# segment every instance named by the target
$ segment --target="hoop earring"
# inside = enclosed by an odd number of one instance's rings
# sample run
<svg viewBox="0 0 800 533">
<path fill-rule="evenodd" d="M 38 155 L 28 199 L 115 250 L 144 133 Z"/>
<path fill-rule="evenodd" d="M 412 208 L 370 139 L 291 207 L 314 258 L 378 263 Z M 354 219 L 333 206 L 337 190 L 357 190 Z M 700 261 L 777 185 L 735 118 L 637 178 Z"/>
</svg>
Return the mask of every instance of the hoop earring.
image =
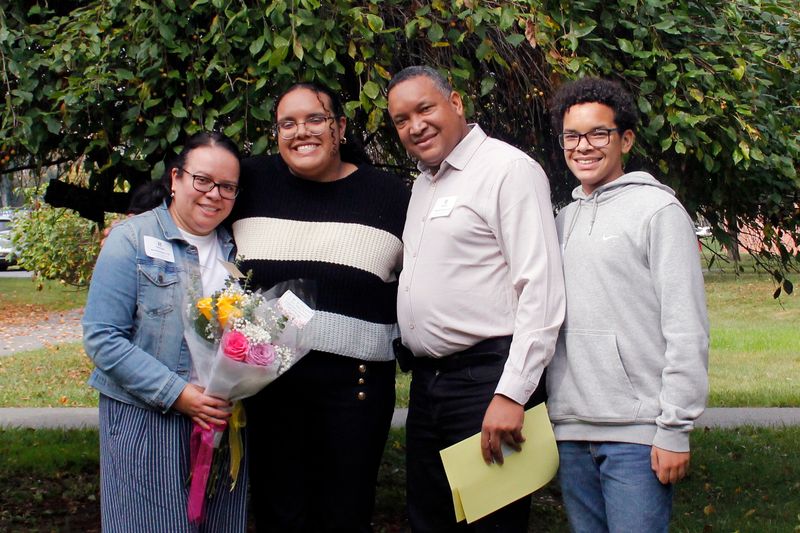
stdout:
<svg viewBox="0 0 800 533">
<path fill-rule="evenodd" d="M 346 137 L 342 137 L 340 140 L 340 144 L 345 145 L 343 144 L 347 144 L 347 139 Z"/>
</svg>

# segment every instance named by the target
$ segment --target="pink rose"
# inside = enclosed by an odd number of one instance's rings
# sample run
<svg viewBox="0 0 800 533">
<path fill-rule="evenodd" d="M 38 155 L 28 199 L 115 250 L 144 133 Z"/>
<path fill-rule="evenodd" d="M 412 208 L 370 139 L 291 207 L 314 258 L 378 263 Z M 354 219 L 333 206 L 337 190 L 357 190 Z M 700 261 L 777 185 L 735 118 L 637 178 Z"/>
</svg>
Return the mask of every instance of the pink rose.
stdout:
<svg viewBox="0 0 800 533">
<path fill-rule="evenodd" d="M 229 331 L 223 335 L 222 341 L 223 353 L 228 357 L 236 361 L 245 361 L 249 350 L 249 344 L 247 338 L 241 333 L 237 331 Z"/>
<path fill-rule="evenodd" d="M 271 344 L 261 344 L 252 346 L 245 362 L 249 364 L 260 366 L 270 366 L 275 360 L 276 356 L 274 346 Z"/>
</svg>

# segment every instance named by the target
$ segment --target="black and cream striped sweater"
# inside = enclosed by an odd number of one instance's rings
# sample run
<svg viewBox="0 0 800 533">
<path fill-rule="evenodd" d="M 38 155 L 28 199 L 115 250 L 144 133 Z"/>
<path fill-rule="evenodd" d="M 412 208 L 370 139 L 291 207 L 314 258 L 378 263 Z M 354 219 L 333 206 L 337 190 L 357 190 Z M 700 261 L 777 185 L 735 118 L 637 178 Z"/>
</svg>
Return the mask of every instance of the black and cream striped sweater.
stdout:
<svg viewBox="0 0 800 533">
<path fill-rule="evenodd" d="M 398 335 L 396 323 L 396 302 L 397 278 L 402 262 L 402 234 L 410 193 L 400 178 L 365 165 L 343 179 L 324 183 L 301 179 L 292 175 L 281 158 L 277 155 L 252 157 L 243 160 L 240 184 L 243 188 L 230 218 L 239 256 L 244 258 L 242 272 L 252 271 L 252 287 L 267 289 L 280 282 L 300 278 L 314 281 L 316 286 L 316 315 L 308 325 L 312 349 L 373 361 L 392 360 L 391 340 Z"/>
</svg>

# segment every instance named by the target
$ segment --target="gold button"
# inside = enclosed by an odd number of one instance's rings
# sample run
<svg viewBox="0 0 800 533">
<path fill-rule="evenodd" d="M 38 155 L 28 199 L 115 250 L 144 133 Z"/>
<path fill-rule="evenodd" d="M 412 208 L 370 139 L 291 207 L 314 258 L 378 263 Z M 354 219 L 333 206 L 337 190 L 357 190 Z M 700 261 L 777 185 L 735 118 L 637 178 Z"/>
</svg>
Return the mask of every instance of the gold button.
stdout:
<svg viewBox="0 0 800 533">
<path fill-rule="evenodd" d="M 358 400 L 365 400 L 366 398 L 366 393 L 364 392 L 359 392 L 357 395 Z"/>
<path fill-rule="evenodd" d="M 366 371 L 366 365 L 362 364 L 360 365 L 359 365 L 358 369 L 360 373 L 365 373 Z"/>
<path fill-rule="evenodd" d="M 359 385 L 363 385 L 365 382 L 365 380 L 363 378 L 359 378 L 358 383 Z"/>
</svg>

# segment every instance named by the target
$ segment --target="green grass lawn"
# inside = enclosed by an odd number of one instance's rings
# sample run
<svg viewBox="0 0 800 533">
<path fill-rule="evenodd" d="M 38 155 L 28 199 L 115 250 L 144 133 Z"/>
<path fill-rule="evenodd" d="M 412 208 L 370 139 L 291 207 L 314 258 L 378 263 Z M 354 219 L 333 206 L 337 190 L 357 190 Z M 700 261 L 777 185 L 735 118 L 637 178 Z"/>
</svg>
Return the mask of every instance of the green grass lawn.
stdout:
<svg viewBox="0 0 800 533">
<path fill-rule="evenodd" d="M 693 434 L 692 471 L 686 479 L 677 485 L 671 532 L 701 532 L 784 533 L 800 530 L 800 456 L 795 451 L 800 448 L 800 428 L 774 429 L 739 428 L 734 430 L 709 430 Z M 0 527 L 2 531 L 58 530 L 97 531 L 99 526 L 97 431 L 0 430 Z M 404 507 L 404 432 L 393 430 L 387 443 L 379 475 L 375 522 L 377 532 L 407 531 Z M 568 529 L 557 483 L 553 482 L 534 494 L 529 531 L 540 533 L 566 533 Z"/>
<path fill-rule="evenodd" d="M 61 284 L 55 281 L 24 278 L 0 278 L 0 294 L 2 298 L 0 302 L 0 310 L 14 309 L 23 306 L 34 306 L 49 311 L 60 311 L 84 307 L 87 293 L 86 289 L 79 289 Z"/>
<path fill-rule="evenodd" d="M 736 276 L 730 273 L 711 272 L 706 274 L 706 289 L 711 327 L 711 344 L 709 370 L 711 384 L 709 406 L 800 406 L 800 336 L 797 331 L 800 320 L 800 299 L 796 296 L 785 296 L 778 300 L 772 299 L 773 283 L 767 275 L 748 272 Z"/>
<path fill-rule="evenodd" d="M 785 296 L 779 300 L 772 299 L 773 285 L 769 275 L 753 273 L 747 269 L 737 277 L 730 268 L 725 272 L 715 271 L 706 273 L 706 291 L 711 325 L 710 386 L 709 407 L 741 407 L 800 406 L 800 336 L 797 332 L 800 321 L 800 299 L 796 296 Z M 0 407 L 93 406 L 97 403 L 96 395 L 84 383 L 92 366 L 79 343 L 63 344 L 57 349 L 43 349 L 0 358 Z M 83 305 L 85 294 L 50 283 L 39 293 L 29 279 L 0 279 L 0 289 L 12 291 L 10 299 L 20 305 L 34 302 L 56 310 Z M 397 373 L 397 405 L 404 408 L 408 405 L 409 374 Z"/>
<path fill-rule="evenodd" d="M 96 406 L 98 399 L 97 392 L 85 384 L 94 366 L 83 350 L 81 343 L 69 343 L 13 355 L 0 357 L 0 407 L 81 407 Z"/>
<path fill-rule="evenodd" d="M 673 532 L 800 532 L 800 432 L 800 428 L 770 429 L 741 428 L 734 430 L 696 431 L 692 436 L 692 474 L 677 486 L 672 528 Z M 796 333 L 800 317 L 800 303 L 795 296 L 772 300 L 773 284 L 768 276 L 746 272 L 738 276 L 726 271 L 706 273 L 706 288 L 711 320 L 710 406 L 800 406 L 800 339 Z M 59 530 L 97 531 L 98 527 L 97 431 L 0 430 L 0 531 Z M 0 406 L 96 406 L 96 394 L 84 384 L 92 367 L 79 342 L 0 358 Z M 375 520 L 377 532 L 405 532 L 404 491 L 404 434 L 402 429 L 391 432 L 380 473 Z M 28 279 L 0 279 L 3 307 L 37 305 L 44 309 L 60 310 L 82 306 L 86 295 L 48 282 L 39 292 Z M 567 532 L 566 520 L 557 484 L 553 481 L 534 495 L 530 532 Z M 398 406 L 407 406 L 409 375 L 397 374 Z"/>
</svg>

